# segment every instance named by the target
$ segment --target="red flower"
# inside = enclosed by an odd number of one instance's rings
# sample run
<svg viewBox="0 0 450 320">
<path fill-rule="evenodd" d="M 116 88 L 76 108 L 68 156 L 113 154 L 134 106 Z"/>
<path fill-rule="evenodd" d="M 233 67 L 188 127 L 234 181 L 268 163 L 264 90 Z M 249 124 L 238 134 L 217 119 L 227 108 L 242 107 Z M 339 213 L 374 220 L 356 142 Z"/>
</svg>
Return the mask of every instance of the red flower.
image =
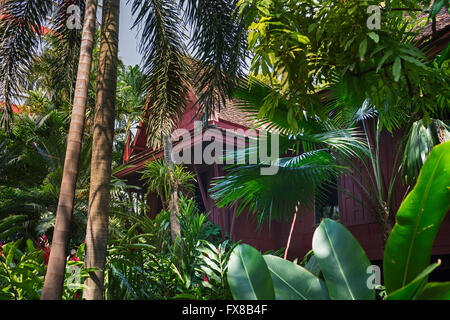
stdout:
<svg viewBox="0 0 450 320">
<path fill-rule="evenodd" d="M 204 280 L 205 282 L 209 282 L 209 280 L 206 274 L 202 274 L 204 275 Z"/>
<path fill-rule="evenodd" d="M 71 261 L 80 261 L 80 259 L 75 255 L 73 256 L 68 260 Z"/>
<path fill-rule="evenodd" d="M 40 250 L 42 249 L 41 243 L 41 239 L 39 236 L 37 239 L 37 249 Z"/>
<path fill-rule="evenodd" d="M 47 247 L 44 247 L 43 252 L 44 250 L 44 265 L 47 266 L 49 261 L 50 253 L 51 250 L 49 246 L 45 246 Z"/>
<path fill-rule="evenodd" d="M 43 249 L 44 264 L 46 267 L 48 264 L 50 255 L 50 251 L 51 251 L 47 236 L 43 234 L 42 238 L 40 237 L 37 238 L 37 249 L 39 250 Z M 43 242 L 43 248 L 42 247 L 42 243 L 40 242 Z"/>
</svg>

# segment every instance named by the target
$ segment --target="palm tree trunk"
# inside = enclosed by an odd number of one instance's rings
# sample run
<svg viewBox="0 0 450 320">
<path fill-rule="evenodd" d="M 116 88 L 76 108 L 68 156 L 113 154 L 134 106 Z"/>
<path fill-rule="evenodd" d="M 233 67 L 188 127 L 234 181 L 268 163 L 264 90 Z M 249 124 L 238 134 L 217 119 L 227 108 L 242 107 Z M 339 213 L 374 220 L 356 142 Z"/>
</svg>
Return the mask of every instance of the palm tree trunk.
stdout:
<svg viewBox="0 0 450 320">
<path fill-rule="evenodd" d="M 178 187 L 178 183 L 175 178 L 173 172 L 175 168 L 173 161 L 171 156 L 173 147 L 170 135 L 164 135 L 163 137 L 165 161 L 168 168 L 171 179 L 172 185 L 169 204 L 170 217 L 171 235 L 172 241 L 175 245 L 177 237 L 181 241 L 181 229 L 179 219 Z"/>
<path fill-rule="evenodd" d="M 108 217 L 110 202 L 110 184 L 114 130 L 116 89 L 117 85 L 119 16 L 120 10 L 120 0 L 104 0 L 102 23 L 96 103 L 95 108 L 90 187 L 88 221 L 86 235 L 86 245 L 85 268 L 98 268 L 100 270 L 92 272 L 86 282 L 87 288 L 83 292 L 83 298 L 89 300 L 101 300 L 105 297 L 103 293 L 104 281 L 104 273 L 108 235 Z"/>
<path fill-rule="evenodd" d="M 80 57 L 78 67 L 75 92 L 72 111 L 71 122 L 68 137 L 65 161 L 60 193 L 56 216 L 56 221 L 53 235 L 52 246 L 49 262 L 41 297 L 42 300 L 54 300 L 62 298 L 63 287 L 65 275 L 66 252 L 70 229 L 71 218 L 73 207 L 79 163 L 83 137 L 86 107 L 88 95 L 89 81 L 96 24 L 97 0 L 87 0 L 85 17 L 80 50 Z"/>
<path fill-rule="evenodd" d="M 391 221 L 391 216 L 389 208 L 386 203 L 385 201 L 382 201 L 381 207 L 378 211 L 380 218 L 382 230 L 382 236 L 384 247 L 386 244 L 388 239 L 391 232 L 393 228 Z"/>
</svg>

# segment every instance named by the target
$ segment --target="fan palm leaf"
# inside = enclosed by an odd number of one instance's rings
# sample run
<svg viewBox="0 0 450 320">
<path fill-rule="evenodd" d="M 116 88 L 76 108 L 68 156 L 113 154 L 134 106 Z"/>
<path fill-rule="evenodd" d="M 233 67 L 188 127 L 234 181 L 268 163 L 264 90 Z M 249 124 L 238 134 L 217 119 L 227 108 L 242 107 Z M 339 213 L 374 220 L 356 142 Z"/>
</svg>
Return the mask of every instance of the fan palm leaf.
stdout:
<svg viewBox="0 0 450 320">
<path fill-rule="evenodd" d="M 259 222 L 275 219 L 290 218 L 298 205 L 309 210 L 314 203 L 314 199 L 320 201 L 324 198 L 326 188 L 335 181 L 336 177 L 345 173 L 347 168 L 344 163 L 352 158 L 362 158 L 370 152 L 362 138 L 362 134 L 354 128 L 340 128 L 331 120 L 322 121 L 316 117 L 309 118 L 306 113 L 303 118 L 297 121 L 297 128 L 293 129 L 287 121 L 287 107 L 289 103 L 279 95 L 276 112 L 271 116 L 261 112 L 266 97 L 271 94 L 270 87 L 257 81 L 251 81 L 249 86 L 240 87 L 236 92 L 235 96 L 239 98 L 238 106 L 249 114 L 250 118 L 254 120 L 257 128 L 267 129 L 278 135 L 280 157 L 267 161 L 260 159 L 258 163 L 230 167 L 225 177 L 219 178 L 212 189 L 212 196 L 220 207 L 237 205 L 237 213 L 242 213 L 245 208 L 257 215 Z M 238 161 L 246 160 L 250 153 L 260 154 L 259 145 L 254 144 L 235 152 Z M 261 169 L 269 165 L 276 166 L 278 170 L 275 175 L 261 175 Z"/>
<path fill-rule="evenodd" d="M 261 175 L 260 170 L 263 164 L 248 165 L 236 167 L 228 171 L 226 177 L 217 180 L 211 190 L 212 195 L 219 207 L 238 205 L 236 213 L 241 214 L 246 208 L 258 216 L 258 222 L 269 221 L 273 219 L 291 218 L 295 208 L 298 204 L 305 209 L 310 209 L 314 204 L 314 198 L 320 199 L 324 187 L 337 176 L 346 172 L 346 167 L 339 165 L 335 156 L 325 149 L 303 153 L 297 156 L 278 159 L 278 173 L 274 175 Z"/>
</svg>

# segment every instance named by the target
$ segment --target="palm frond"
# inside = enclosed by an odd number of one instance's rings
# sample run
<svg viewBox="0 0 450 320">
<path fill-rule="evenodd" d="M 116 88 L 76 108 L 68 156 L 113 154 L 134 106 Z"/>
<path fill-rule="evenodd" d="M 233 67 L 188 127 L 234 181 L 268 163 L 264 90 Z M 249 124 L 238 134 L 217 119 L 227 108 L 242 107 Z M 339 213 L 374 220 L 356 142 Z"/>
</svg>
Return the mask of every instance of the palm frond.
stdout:
<svg viewBox="0 0 450 320">
<path fill-rule="evenodd" d="M 243 77 L 246 66 L 247 48 L 247 32 L 241 17 L 234 14 L 238 0 L 180 0 L 180 7 L 185 9 L 185 17 L 187 22 L 191 24 L 193 30 L 190 45 L 195 58 L 195 69 L 194 86 L 198 95 L 199 113 L 204 112 L 206 118 L 215 111 L 225 107 L 227 99 L 231 97 L 239 78 Z"/>
<path fill-rule="evenodd" d="M 301 117 L 290 117 L 290 110 L 296 109 L 292 102 L 288 100 L 272 87 L 251 76 L 248 80 L 241 80 L 238 85 L 233 94 L 235 98 L 235 106 L 247 114 L 249 121 L 253 122 L 253 128 L 260 129 L 288 136 L 303 132 L 320 132 L 327 130 L 331 127 L 338 128 L 338 123 L 333 119 L 320 119 L 316 116 L 309 116 L 307 112 L 302 112 Z"/>
<path fill-rule="evenodd" d="M 356 129 L 352 128 L 360 120 L 365 117 L 369 117 L 374 112 L 370 105 L 354 110 L 349 119 L 340 123 L 333 118 L 322 120 L 316 117 L 309 117 L 305 111 L 303 118 L 295 120 L 295 131 L 292 127 L 292 123 L 288 122 L 289 102 L 276 91 L 269 86 L 255 79 L 251 79 L 247 83 L 241 82 L 240 86 L 236 89 L 234 95 L 237 99 L 236 103 L 237 107 L 246 113 L 254 124 L 255 128 L 273 133 L 279 135 L 280 143 L 280 154 L 283 154 L 292 149 L 297 153 L 319 149 L 326 146 L 337 152 L 349 157 L 360 157 L 365 155 L 369 152 L 363 138 L 363 134 Z M 276 112 L 266 112 L 265 107 L 268 97 L 275 96 L 276 104 Z M 248 155 L 248 151 L 238 151 Z M 272 98 L 269 103 L 274 103 Z M 251 151 L 258 152 L 256 149 Z"/>
<path fill-rule="evenodd" d="M 52 4 L 52 0 L 4 0 L 0 9 L 2 16 L 0 20 L 0 61 L 3 61 L 0 65 L 0 102 L 4 102 L 4 107 L 1 111 L 0 126 L 8 130 L 12 112 L 12 104 L 18 101 L 18 96 L 26 83 L 26 76 L 29 72 L 41 39 L 41 35 L 47 15 L 51 12 Z"/>
<path fill-rule="evenodd" d="M 249 120 L 254 123 L 254 128 L 258 128 L 262 127 L 269 131 L 273 130 L 283 134 L 294 133 L 290 125 L 287 120 L 289 102 L 285 99 L 276 91 L 269 86 L 254 78 L 251 78 L 247 80 L 241 80 L 238 87 L 234 90 L 233 95 L 235 99 L 235 103 L 236 107 L 248 114 Z M 266 106 L 270 104 L 271 109 L 269 111 Z M 276 107 L 272 107 L 275 103 Z"/>
<path fill-rule="evenodd" d="M 238 107 L 250 115 L 258 129 L 267 130 L 278 137 L 268 136 L 270 146 L 278 141 L 278 157 L 273 155 L 270 161 L 258 158 L 258 164 L 248 163 L 248 159 L 255 159 L 254 155 L 260 155 L 261 144 L 253 143 L 235 152 L 234 156 L 238 163 L 247 163 L 247 165 L 230 167 L 226 177 L 218 179 L 212 189 L 213 197 L 219 206 L 238 206 L 238 213 L 246 208 L 257 215 L 260 222 L 266 219 L 290 217 L 299 203 L 301 207 L 308 209 L 317 201 L 325 199 L 327 187 L 348 169 L 343 165 L 356 158 L 362 160 L 371 153 L 361 131 L 352 127 L 358 120 L 370 111 L 355 109 L 350 119 L 344 123 L 348 127 L 340 127 L 333 118 L 322 120 L 316 116 L 310 117 L 306 112 L 296 120 L 295 130 L 288 120 L 289 106 L 290 102 L 269 86 L 252 78 L 247 86 L 244 82 L 235 92 L 235 97 L 239 99 Z M 274 175 L 262 175 L 260 170 L 268 165 L 277 166 L 279 171 Z M 268 98 L 276 100 L 275 113 L 263 109 Z M 232 158 L 229 153 L 226 158 Z"/>
<path fill-rule="evenodd" d="M 279 151 L 282 155 L 293 154 L 297 156 L 289 157 L 284 156 L 269 163 L 260 159 L 258 164 L 233 167 L 228 171 L 226 177 L 221 178 L 212 189 L 213 195 L 219 206 L 232 206 L 238 203 L 238 212 L 242 212 L 246 206 L 261 219 L 265 214 L 265 218 L 272 217 L 272 212 L 275 208 L 283 213 L 292 214 L 299 201 L 307 209 L 313 203 L 313 199 L 320 200 L 324 195 L 324 190 L 329 184 L 346 171 L 347 167 L 342 164 L 347 164 L 354 159 L 364 159 L 370 151 L 360 136 L 360 132 L 354 129 L 338 129 L 325 131 L 325 126 L 323 131 L 314 133 L 306 131 L 296 135 L 279 136 Z M 243 163 L 250 158 L 249 154 L 259 154 L 258 146 L 250 146 L 236 152 L 237 163 Z M 261 168 L 269 165 L 279 166 L 277 174 L 270 176 L 261 175 Z M 273 217 L 279 217 L 276 213 Z"/>
<path fill-rule="evenodd" d="M 394 128 L 399 128 L 407 122 L 408 118 L 405 114 L 405 109 L 403 104 L 394 100 L 399 98 L 395 92 L 386 92 L 384 101 L 378 101 L 378 105 L 365 96 L 364 92 L 371 83 L 376 83 L 377 80 L 370 74 L 365 75 L 366 79 L 362 80 L 351 76 L 343 76 L 334 74 L 326 90 L 326 95 L 327 101 L 325 105 L 326 112 L 333 120 L 337 124 L 343 127 L 353 126 L 362 121 L 371 118 L 378 117 L 381 121 L 380 125 L 386 127 L 391 133 Z"/>
<path fill-rule="evenodd" d="M 169 200 L 169 195 L 171 194 L 173 186 L 173 179 L 176 181 L 181 191 L 187 194 L 194 192 L 195 173 L 190 172 L 182 165 L 174 165 L 173 169 L 170 169 L 165 162 L 163 158 L 146 163 L 142 172 L 141 180 L 143 181 L 147 187 L 147 193 L 153 192 L 157 194 L 167 201 Z"/>
<path fill-rule="evenodd" d="M 259 223 L 274 219 L 291 218 L 297 206 L 310 210 L 314 204 L 314 199 L 320 199 L 328 182 L 333 180 L 339 175 L 344 173 L 346 168 L 338 164 L 336 157 L 327 150 L 316 150 L 293 157 L 284 158 L 278 161 L 278 173 L 274 175 L 261 175 L 260 169 L 265 165 L 259 164 L 236 167 L 228 172 L 226 177 L 216 180 L 211 191 L 213 198 L 220 207 L 237 205 L 237 214 L 242 213 L 245 208 L 257 215 Z"/>
<path fill-rule="evenodd" d="M 171 134 L 185 109 L 187 93 L 189 92 L 188 71 L 185 54 L 186 50 L 184 43 L 185 37 L 185 31 L 180 19 L 180 13 L 175 1 L 148 0 L 144 1 L 134 0 L 132 7 L 132 12 L 136 17 L 134 27 L 139 26 L 142 30 L 140 50 L 143 56 L 143 72 L 149 79 L 147 86 L 147 107 L 145 117 L 147 123 L 149 144 L 155 147 L 161 146 L 161 136 Z"/>
<path fill-rule="evenodd" d="M 71 6 L 75 6 L 80 9 L 80 25 L 83 25 L 83 22 L 85 10 L 85 0 L 56 0 L 54 2 L 56 9 L 50 22 L 52 33 L 49 35 L 48 40 L 58 54 L 59 59 L 59 63 L 53 65 L 53 69 L 56 76 L 56 81 L 70 86 L 63 89 L 67 90 L 67 95 L 69 98 L 72 96 L 75 83 L 81 40 L 82 29 L 72 28 L 67 28 L 67 23 L 71 16 L 68 10 Z"/>
</svg>

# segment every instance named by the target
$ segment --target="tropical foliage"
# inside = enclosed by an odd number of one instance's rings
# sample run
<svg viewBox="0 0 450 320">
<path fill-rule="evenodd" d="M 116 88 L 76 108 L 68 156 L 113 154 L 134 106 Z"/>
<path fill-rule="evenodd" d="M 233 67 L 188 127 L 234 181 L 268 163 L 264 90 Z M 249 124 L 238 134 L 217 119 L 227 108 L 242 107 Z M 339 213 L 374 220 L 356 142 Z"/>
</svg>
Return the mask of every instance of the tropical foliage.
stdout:
<svg viewBox="0 0 450 320">
<path fill-rule="evenodd" d="M 265 0 L 249 1 L 240 1 L 239 11 L 244 15 L 249 32 L 248 42 L 249 48 L 254 54 L 251 70 L 254 74 L 261 74 L 269 78 L 278 92 L 283 93 L 290 102 L 289 122 L 293 123 L 298 118 L 302 118 L 304 109 L 310 114 L 319 115 L 323 120 L 327 115 L 328 109 L 324 108 L 319 93 L 330 91 L 331 97 L 338 95 L 340 106 L 344 108 L 359 106 L 367 99 L 374 105 L 379 114 L 383 114 L 383 124 L 390 129 L 395 125 L 396 114 L 400 110 L 408 109 L 410 117 L 418 119 L 423 117 L 427 119 L 436 114 L 445 115 L 449 100 L 448 81 L 443 64 L 435 63 L 427 54 L 427 42 L 429 38 L 422 39 L 420 25 L 432 17 L 419 14 L 429 7 L 430 1 L 387 1 L 382 4 L 378 1 L 348 1 L 335 5 L 330 0 L 314 1 Z M 368 26 L 369 15 L 366 9 L 372 5 L 381 6 L 380 26 L 371 30 Z M 434 14 L 442 8 L 444 1 L 435 2 Z M 443 90 L 436 91 L 435 87 L 443 87 Z M 276 108 L 276 104 L 272 104 L 268 109 Z M 418 40 L 425 41 L 418 47 Z"/>
<path fill-rule="evenodd" d="M 0 296 L 0 300 L 36 300 L 40 298 L 49 257 L 50 252 L 50 248 L 47 237 L 44 235 L 43 239 L 38 237 L 36 242 L 29 239 L 25 241 L 23 238 L 4 244 L 0 244 L 0 281 L 1 287 Z M 78 299 L 78 290 L 83 289 L 83 281 L 88 275 L 88 270 L 83 267 L 82 259 L 84 251 L 84 245 L 81 245 L 74 255 L 68 259 L 66 270 L 63 298 L 65 300 Z M 0 239 L 6 239 L 17 227 L 13 226 L 24 216 L 16 216 L 0 220 Z"/>
<path fill-rule="evenodd" d="M 122 234 L 114 236 L 108 247 L 106 278 L 105 282 L 107 299 L 168 299 L 179 298 L 202 299 L 223 299 L 230 296 L 226 284 L 226 269 L 229 255 L 233 247 L 227 241 L 221 242 L 218 237 L 220 229 L 207 221 L 207 215 L 199 212 L 193 200 L 182 199 L 180 205 L 180 220 L 182 237 L 179 244 L 173 244 L 170 240 L 170 213 L 164 210 L 153 220 L 144 215 L 140 216 L 121 213 L 117 216 L 123 224 L 131 226 L 128 230 L 122 229 Z M 179 247 L 183 247 L 182 256 L 178 252 Z M 222 250 L 220 254 L 216 246 Z"/>
<path fill-rule="evenodd" d="M 449 282 L 428 282 L 429 275 L 441 265 L 431 259 L 434 238 L 449 210 L 450 125 L 448 121 L 450 47 L 436 49 L 439 15 L 449 10 L 448 1 L 376 0 L 298 0 L 139 0 L 129 1 L 140 38 L 141 66 L 126 66 L 117 58 L 120 0 L 103 0 L 101 31 L 96 22 L 98 0 L 0 0 L 0 249 L 0 300 L 49 299 L 78 300 L 82 298 L 111 300 L 164 299 L 365 300 L 450 299 Z M 286 260 L 291 235 L 283 258 L 232 241 L 197 207 L 195 174 L 173 163 L 171 133 L 179 124 L 190 101 L 206 125 L 210 117 L 231 102 L 248 115 L 258 133 L 271 133 L 268 149 L 275 145 L 280 156 L 270 159 L 260 157 L 262 144 L 253 144 L 226 156 L 245 164 L 230 166 L 208 191 L 219 207 L 236 207 L 236 213 L 252 212 L 260 223 L 293 218 L 322 206 L 333 189 L 352 197 L 380 223 L 384 241 L 383 282 L 375 283 L 368 271 L 372 265 L 360 244 L 346 227 L 331 219 L 323 219 L 314 231 L 311 250 L 299 263 Z M 138 128 L 147 128 L 148 148 L 164 148 L 164 159 L 147 162 L 138 179 L 122 180 L 113 176 L 123 168 L 123 155 Z M 382 157 L 384 148 L 381 137 L 401 136 L 387 180 Z M 149 218 L 149 193 L 158 195 L 163 209 Z M 70 7 L 80 8 L 80 28 L 69 28 Z M 337 183 L 342 176 L 354 180 L 355 190 L 346 190 Z M 398 211 L 393 199 L 404 192 L 404 198 Z M 276 167 L 276 175 L 260 174 L 269 167 Z"/>
<path fill-rule="evenodd" d="M 265 129 L 277 132 L 279 141 L 279 150 L 280 158 L 276 159 L 270 163 L 260 161 L 259 163 L 233 167 L 224 178 L 218 181 L 215 186 L 211 189 L 219 207 L 239 204 L 238 214 L 246 207 L 258 215 L 258 221 L 268 221 L 285 217 L 291 217 L 295 207 L 299 204 L 308 210 L 314 203 L 314 197 L 320 201 L 321 196 L 332 180 L 346 172 L 345 162 L 353 158 L 360 158 L 370 153 L 362 138 L 361 132 L 352 127 L 340 127 L 333 120 L 323 121 L 313 116 L 302 121 L 300 126 L 295 130 L 290 127 L 286 120 L 289 112 L 289 102 L 261 82 L 253 81 L 248 85 L 238 90 L 235 95 L 242 99 L 241 108 L 247 112 L 254 118 L 257 128 L 264 126 Z M 269 101 L 268 97 L 276 101 L 278 105 L 276 114 L 271 118 L 257 116 Z M 236 159 L 248 161 L 252 153 L 259 155 L 258 146 L 246 148 L 237 151 Z M 260 168 L 268 165 L 278 166 L 278 172 L 274 175 L 260 175 Z"/>
<path fill-rule="evenodd" d="M 330 219 L 324 219 L 314 233 L 312 243 L 312 253 L 303 264 L 304 266 L 270 255 L 262 255 L 255 249 L 247 245 L 240 245 L 232 253 L 229 264 L 228 279 L 234 299 L 260 300 L 267 299 L 294 300 L 373 300 L 375 296 L 375 288 L 369 267 L 370 263 L 364 251 L 352 234 L 342 225 Z M 416 186 L 411 192 L 398 211 L 396 223 L 388 240 L 383 259 L 384 283 L 387 295 L 383 296 L 388 300 L 449 299 L 449 283 L 427 283 L 428 275 L 440 265 L 440 261 L 430 265 L 432 244 L 443 219 L 450 209 L 449 184 L 450 176 L 445 164 L 449 157 L 450 143 L 448 142 L 434 148 L 423 167 Z"/>
<path fill-rule="evenodd" d="M 178 185 L 181 191 L 187 196 L 191 195 L 194 190 L 195 174 L 189 171 L 182 165 L 175 165 L 171 176 L 170 170 L 165 164 L 163 159 L 155 160 L 151 162 L 147 162 L 142 173 L 141 179 L 148 187 L 147 195 L 150 193 L 155 193 L 160 197 L 163 208 L 167 208 L 169 204 L 170 196 L 172 192 L 174 182 Z"/>
<path fill-rule="evenodd" d="M 5 106 L 1 113 L 1 127 L 8 129 L 12 112 L 12 104 L 17 103 L 17 97 L 22 96 L 23 89 L 27 89 L 27 77 L 32 69 L 34 61 L 46 30 L 47 17 L 52 16 L 51 23 L 52 33 L 50 37 L 54 47 L 58 47 L 58 62 L 51 64 L 53 72 L 60 80 L 64 79 L 63 83 L 69 80 L 70 86 L 60 87 L 65 89 L 72 88 L 67 91 L 68 97 L 73 92 L 74 70 L 78 60 L 81 32 L 76 29 L 68 29 L 66 26 L 68 6 L 77 5 L 82 13 L 84 9 L 84 1 L 78 0 L 62 0 L 52 1 L 48 0 L 40 1 L 24 0 L 22 1 L 2 1 L 1 5 L 2 17 L 0 21 L 0 35 L 2 42 L 0 49 L 1 64 L 0 91 L 0 97 Z"/>
<path fill-rule="evenodd" d="M 437 32 L 425 33 L 422 25 L 435 23 L 435 15 L 444 7 L 444 2 L 435 2 L 429 11 L 430 2 L 392 1 L 346 1 L 337 7 L 330 1 L 239 1 L 238 8 L 248 30 L 248 47 L 253 56 L 250 77 L 242 83 L 234 95 L 243 111 L 250 113 L 256 127 L 280 135 L 280 157 L 270 164 L 278 166 L 278 173 L 273 176 L 262 176 L 256 173 L 259 168 L 268 164 L 260 160 L 259 164 L 231 167 L 226 176 L 218 180 L 212 191 L 219 207 L 239 205 L 239 212 L 246 208 L 257 215 L 260 222 L 271 218 L 292 217 L 299 206 L 310 209 L 316 195 L 318 202 L 339 176 L 346 176 L 359 186 L 357 191 L 338 188 L 356 201 L 379 222 L 383 230 L 383 239 L 385 242 L 391 230 L 397 208 L 393 202 L 395 192 L 408 192 L 415 184 L 420 168 L 433 147 L 448 140 L 448 76 L 449 51 L 448 47 L 438 55 L 429 51 Z M 380 136 L 387 132 L 396 137 L 406 132 L 405 138 L 398 144 L 391 172 L 383 173 L 380 155 L 383 147 Z M 371 4 L 380 9 L 381 25 L 376 28 L 368 28 L 369 15 L 367 9 Z M 251 147 L 240 152 L 241 157 L 252 153 Z M 437 83 L 443 90 L 435 90 Z"/>
</svg>

